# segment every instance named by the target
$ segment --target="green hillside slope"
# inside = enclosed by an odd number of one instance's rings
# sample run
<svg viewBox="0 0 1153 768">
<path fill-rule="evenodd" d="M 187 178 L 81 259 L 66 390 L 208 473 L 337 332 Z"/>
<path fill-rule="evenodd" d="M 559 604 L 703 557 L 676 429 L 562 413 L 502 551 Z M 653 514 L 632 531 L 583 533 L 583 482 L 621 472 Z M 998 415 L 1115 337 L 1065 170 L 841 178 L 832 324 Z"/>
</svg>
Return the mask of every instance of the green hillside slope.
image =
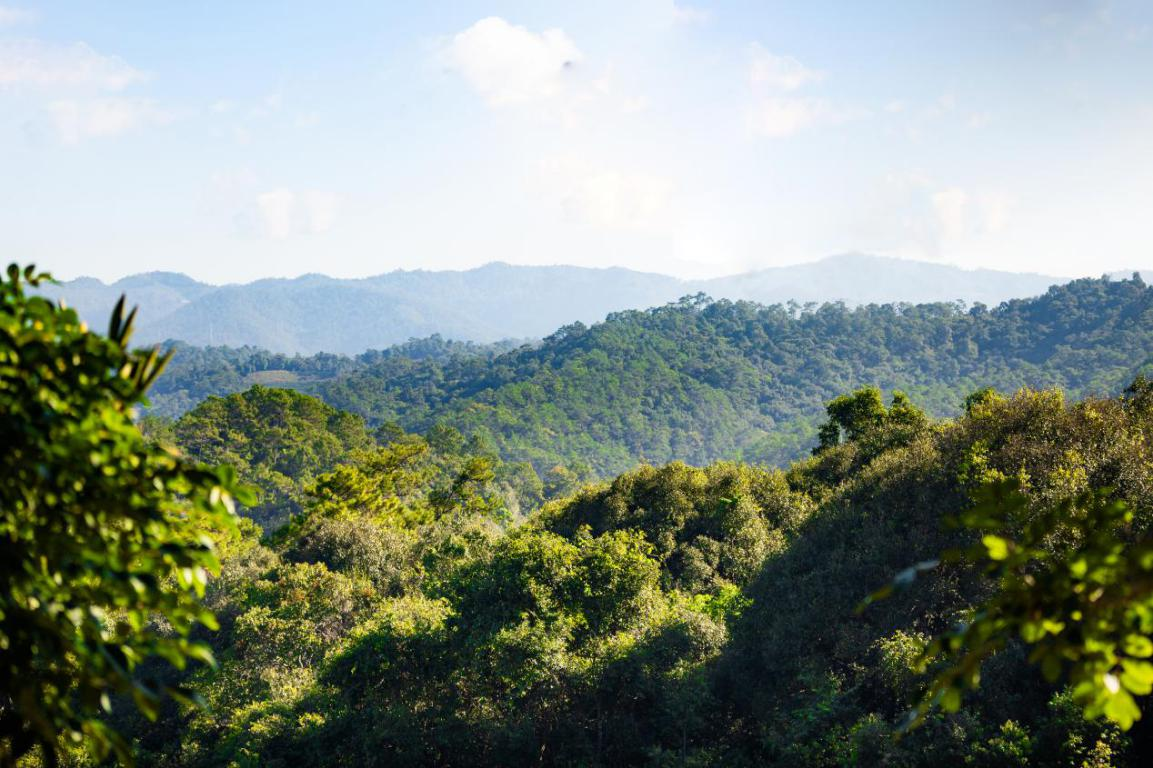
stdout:
<svg viewBox="0 0 1153 768">
<path fill-rule="evenodd" d="M 362 414 L 371 422 L 395 421 L 407 429 L 423 430 L 440 421 L 492 442 L 506 459 L 531 461 L 540 468 L 559 462 L 587 462 L 603 474 L 622 470 L 642 459 L 657 463 L 680 458 L 693 464 L 728 458 L 780 463 L 803 456 L 815 443 L 815 425 L 827 400 L 864 384 L 905 391 L 936 416 L 956 414 L 966 394 L 986 385 L 1009 391 L 1022 387 L 1062 387 L 1073 395 L 1117 392 L 1153 354 L 1153 292 L 1138 278 L 1123 281 L 1083 280 L 1056 287 L 1037 299 L 1012 301 L 993 309 L 946 304 L 869 306 L 852 309 L 836 304 L 808 308 L 711 301 L 700 296 L 652 310 L 617 313 L 595 326 L 571 325 L 533 346 L 526 346 L 492 358 L 457 356 L 444 360 L 416 360 L 397 356 L 306 387 L 333 405 Z"/>
<path fill-rule="evenodd" d="M 511 520 L 497 459 L 399 434 L 321 479 L 299 518 L 276 537 L 259 542 L 249 530 L 224 540 L 225 565 L 207 597 L 223 627 L 209 638 L 221 664 L 176 676 L 207 699 L 211 708 L 184 714 L 172 707 L 155 723 L 122 718 L 113 721 L 133 735 L 142 765 L 451 765 L 940 766 L 1146 766 L 1153 750 L 1149 698 L 1141 698 L 1146 717 L 1127 733 L 1104 720 L 1085 720 L 1068 686 L 1046 681 L 1015 638 L 986 664 L 980 685 L 953 714 L 935 710 L 921 728 L 895 740 L 903 715 L 928 684 L 915 662 L 924 640 L 951 627 L 990 594 L 991 583 L 963 562 L 929 572 L 906 591 L 858 615 L 860 600 L 905 567 L 977 537 L 952 525 L 984 478 L 1011 473 L 1023 480 L 1028 512 L 1046 509 L 1090 489 L 1109 489 L 1137 512 L 1118 547 L 1149 542 L 1153 400 L 1146 384 L 1128 397 L 1067 404 L 1058 391 L 984 396 L 957 421 L 932 424 L 909 416 L 907 402 L 841 443 L 783 472 L 737 464 L 644 466 L 546 505 L 519 525 Z"/>
</svg>

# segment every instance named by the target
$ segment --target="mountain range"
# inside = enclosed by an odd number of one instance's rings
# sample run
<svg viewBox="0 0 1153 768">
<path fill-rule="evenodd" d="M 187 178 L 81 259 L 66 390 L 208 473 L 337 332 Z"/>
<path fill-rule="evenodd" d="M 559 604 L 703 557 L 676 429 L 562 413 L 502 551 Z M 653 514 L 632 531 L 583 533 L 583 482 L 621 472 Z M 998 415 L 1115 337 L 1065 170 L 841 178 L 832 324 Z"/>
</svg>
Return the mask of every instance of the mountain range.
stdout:
<svg viewBox="0 0 1153 768">
<path fill-rule="evenodd" d="M 312 274 L 290 279 L 265 279 L 246 284 L 210 285 L 178 273 L 157 272 L 134 275 L 109 284 L 86 276 L 47 287 L 44 292 L 73 306 L 93 327 L 102 328 L 113 305 L 122 294 L 140 308 L 136 340 L 147 343 L 174 339 L 197 345 L 255 346 L 276 352 L 309 354 L 323 352 L 353 354 L 435 334 L 454 339 L 484 343 L 507 339 L 540 338 L 571 322 L 595 323 L 613 312 L 657 306 L 700 292 L 717 299 L 748 300 L 764 304 L 844 301 L 848 305 L 953 301 L 997 305 L 1006 300 L 1039 295 L 1063 279 L 1047 275 L 964 269 L 948 265 L 847 253 L 810 263 L 766 269 L 733 276 L 693 281 L 621 268 L 600 269 L 568 266 L 516 266 L 498 262 L 463 271 L 395 271 L 363 279 L 342 279 Z"/>
</svg>

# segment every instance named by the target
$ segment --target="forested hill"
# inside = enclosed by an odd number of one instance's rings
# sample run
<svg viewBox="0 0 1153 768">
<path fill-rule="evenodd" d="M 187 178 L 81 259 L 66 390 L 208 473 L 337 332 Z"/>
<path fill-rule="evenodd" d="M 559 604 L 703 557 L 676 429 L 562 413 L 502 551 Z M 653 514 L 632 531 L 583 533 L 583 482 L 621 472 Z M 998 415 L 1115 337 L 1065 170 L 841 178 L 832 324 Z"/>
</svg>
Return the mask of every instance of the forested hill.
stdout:
<svg viewBox="0 0 1153 768">
<path fill-rule="evenodd" d="M 485 345 L 449 340 L 436 335 L 398 344 L 383 350 L 370 350 L 354 357 L 329 353 L 306 356 L 275 353 L 253 346 L 235 348 L 223 346 L 199 347 L 169 340 L 162 346 L 175 353 L 163 373 L 150 391 L 151 413 L 164 417 L 175 417 L 190 410 L 207 397 L 239 392 L 257 384 L 311 390 L 317 383 L 341 377 L 391 358 L 398 358 L 444 363 L 455 358 L 477 357 L 487 359 L 516 348 L 523 342 L 509 340 Z"/>
<path fill-rule="evenodd" d="M 87 330 L 74 313 L 22 292 L 38 275 L 13 267 L 0 287 L 0 434 L 7 464 L 0 478 L 0 639 L 0 766 L 130 766 L 187 768 L 305 766 L 687 766 L 845 768 L 849 766 L 1146 768 L 1153 759 L 1153 379 L 1137 375 L 1121 396 L 1069 402 L 1061 390 L 971 393 L 959 418 L 934 422 L 903 394 L 886 407 L 876 387 L 842 393 L 826 405 L 817 453 L 783 470 L 729 462 L 643 466 L 591 485 L 565 467 L 539 474 L 524 462 L 506 462 L 483 440 L 440 425 L 419 436 L 357 417 L 300 392 L 264 387 L 205 401 L 175 423 L 129 415 L 158 370 L 154 352 L 127 349 L 131 322 L 116 312 L 107 338 Z M 632 405 L 638 418 L 686 430 L 692 413 L 658 409 L 650 387 L 690 380 L 719 391 L 758 394 L 748 370 L 782 389 L 787 364 L 811 375 L 885 365 L 932 373 L 953 367 L 999 372 L 1005 359 L 1074 381 L 1074 362 L 1105 377 L 1148 343 L 1149 290 L 1137 280 L 1116 283 L 1085 281 L 992 313 L 937 307 L 808 311 L 693 301 L 554 335 L 543 347 L 497 354 L 440 341 L 339 365 L 425 369 L 425 392 L 460 388 L 453 371 L 492 370 L 493 397 L 508 397 L 499 377 L 522 365 L 522 390 L 560 379 L 557 403 L 570 409 L 591 383 L 618 374 L 626 380 L 592 391 L 596 418 Z M 641 404 L 604 399 L 635 388 Z M 634 358 L 615 345 L 627 339 L 643 347 Z"/>
<path fill-rule="evenodd" d="M 198 345 L 255 346 L 282 353 L 357 353 L 435 334 L 484 344 L 508 338 L 540 338 L 567 322 L 597 322 L 610 312 L 656 306 L 702 291 L 714 297 L 765 303 L 845 300 L 850 305 L 896 301 L 924 302 L 961 300 L 998 303 L 1006 299 L 1039 295 L 1058 279 L 1041 275 L 962 269 L 952 266 L 862 255 L 842 255 L 812 263 L 768 269 L 720 279 L 693 281 L 619 268 L 595 269 L 567 266 L 518 266 L 496 263 L 464 271 L 396 271 L 365 279 L 338 279 L 315 274 L 292 279 L 268 279 L 242 285 L 211 286 L 179 274 L 153 273 L 132 276 L 108 285 L 88 277 L 45 288 L 46 293 L 63 299 L 94 327 L 103 327 L 109 312 L 123 292 L 140 307 L 137 340 L 150 343 L 174 338 Z"/>
<path fill-rule="evenodd" d="M 407 429 L 423 431 L 439 421 L 491 443 L 507 461 L 531 460 L 540 470 L 558 463 L 588 463 L 599 475 L 624 470 L 642 460 L 661 462 L 677 458 L 696 464 L 727 457 L 778 463 L 803 455 L 815 444 L 816 424 L 827 400 L 865 384 L 905 391 L 935 415 L 954 415 L 968 394 L 987 385 L 1007 392 L 1023 387 L 1062 387 L 1073 396 L 1120 391 L 1153 355 L 1153 292 L 1136 276 L 1129 280 L 1082 280 L 1053 288 L 1037 299 L 1011 301 L 992 309 L 951 304 L 806 307 L 709 300 L 701 295 L 656 309 L 616 313 L 594 326 L 568 325 L 535 346 L 527 345 L 500 354 L 471 351 L 431 355 L 389 354 L 362 361 L 333 376 L 298 380 L 290 384 L 368 418 L 371 423 L 396 422 Z M 178 394 L 181 382 L 170 378 L 157 386 Z"/>
<path fill-rule="evenodd" d="M 276 500 L 306 488 L 292 523 L 264 539 L 248 522 L 222 542 L 223 569 L 205 595 L 222 628 L 206 635 L 219 665 L 168 674 L 210 703 L 199 712 L 167 705 L 153 722 L 117 702 L 110 721 L 130 738 L 141 766 L 701 766 L 839 768 L 848 766 L 1136 768 L 1153 764 L 1153 707 L 1148 629 L 1149 600 L 1143 573 L 1118 570 L 1148 548 L 1153 490 L 1153 387 L 1140 379 L 1124 397 L 1067 403 L 1059 391 L 977 396 L 958 420 L 931 425 L 909 402 L 887 411 L 867 389 L 842 400 L 859 407 L 841 424 L 851 438 L 783 471 L 736 464 L 642 466 L 604 483 L 564 491 L 516 525 L 515 500 L 525 500 L 511 468 L 447 431 L 425 437 L 391 433 L 383 445 L 348 450 L 372 442 L 359 422 L 305 396 L 263 389 L 209 403 L 181 421 L 175 439 L 198 459 L 229 461 Z M 1028 622 L 994 631 L 998 652 L 984 662 L 978 688 L 931 712 L 922 726 L 895 739 L 906 714 L 950 657 L 924 668 L 919 661 L 928 640 L 961 625 L 1003 622 L 1006 587 L 996 589 L 996 545 L 1015 553 L 1051 508 L 1076 509 L 1048 534 L 1044 551 L 1029 550 Z M 1085 665 L 1079 648 L 1093 642 L 1113 665 L 1125 636 L 1124 676 L 1065 685 L 1035 660 L 1060 653 Z M 1017 504 L 970 515 L 973 497 L 1006 476 L 1028 478 Z M 1096 694 L 1142 720 L 1126 733 L 1107 720 L 1081 717 Z M 920 561 L 919 577 L 862 613 L 853 612 L 867 594 Z M 1103 489 L 1133 515 L 1107 528 L 1083 492 Z M 934 569 L 924 562 L 971 543 L 980 554 Z M 1091 620 L 1072 617 L 1101 598 Z M 961 519 L 980 532 L 942 523 Z M 1027 631 L 1044 620 L 1049 634 Z"/>
</svg>

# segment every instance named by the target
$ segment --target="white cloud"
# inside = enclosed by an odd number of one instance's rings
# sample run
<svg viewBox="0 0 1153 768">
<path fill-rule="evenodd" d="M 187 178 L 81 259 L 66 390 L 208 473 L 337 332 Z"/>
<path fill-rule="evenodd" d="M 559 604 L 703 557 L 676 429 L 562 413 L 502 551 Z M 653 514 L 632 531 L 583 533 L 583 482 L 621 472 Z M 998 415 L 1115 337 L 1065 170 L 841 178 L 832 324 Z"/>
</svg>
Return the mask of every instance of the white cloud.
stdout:
<svg viewBox="0 0 1153 768">
<path fill-rule="evenodd" d="M 245 167 L 213 171 L 209 176 L 213 197 L 216 198 L 234 196 L 238 193 L 242 193 L 246 198 L 259 185 L 259 178 L 251 168 Z"/>
<path fill-rule="evenodd" d="M 958 187 L 950 187 L 931 194 L 930 197 L 941 241 L 946 244 L 967 237 L 976 237 L 1001 234 L 1008 229 L 1015 200 L 1004 190 L 988 189 L 968 190 Z"/>
<path fill-rule="evenodd" d="M 339 198 L 333 193 L 314 191 L 309 191 L 301 194 L 301 205 L 305 223 L 306 231 L 310 233 L 321 233 L 329 231 L 335 223 L 339 209 Z"/>
<path fill-rule="evenodd" d="M 949 130 L 958 127 L 963 127 L 969 130 L 980 130 L 988 127 L 998 121 L 999 117 L 989 110 L 976 108 L 973 104 L 967 103 L 951 92 L 945 92 L 935 98 L 924 102 L 900 102 L 902 106 L 901 110 L 891 109 L 886 105 L 886 111 L 895 116 L 894 129 L 901 131 L 909 140 L 920 141 L 942 129 Z"/>
<path fill-rule="evenodd" d="M 49 104 L 47 110 L 59 139 L 66 144 L 76 144 L 88 138 L 108 138 L 118 136 L 146 126 L 163 124 L 171 121 L 172 115 L 149 101 L 117 98 L 79 100 L 58 100 Z"/>
<path fill-rule="evenodd" d="M 35 40 L 0 41 L 0 88 L 26 86 L 45 88 L 82 88 L 112 91 L 119 91 L 130 85 L 147 79 L 147 75 L 116 57 L 102 55 L 84 43 L 56 45 Z"/>
<path fill-rule="evenodd" d="M 998 234 L 1007 230 L 1016 202 L 1012 196 L 1003 191 L 985 191 L 977 194 L 976 201 L 981 212 L 984 231 L 991 234 Z"/>
<path fill-rule="evenodd" d="M 782 138 L 790 136 L 819 123 L 838 119 L 835 111 L 823 100 L 812 98 L 784 97 L 762 98 L 754 104 L 749 116 L 749 126 L 754 133 L 773 138 Z"/>
<path fill-rule="evenodd" d="M 750 66 L 749 71 L 750 82 L 755 86 L 767 87 L 775 90 L 789 92 L 797 90 L 808 84 L 818 82 L 823 78 L 823 73 L 806 67 L 793 57 L 773 54 L 760 45 L 755 43 L 749 47 Z"/>
<path fill-rule="evenodd" d="M 748 47 L 749 65 L 749 80 L 753 93 L 753 101 L 747 113 L 748 126 L 753 133 L 772 138 L 784 138 L 820 124 L 840 121 L 847 118 L 848 114 L 820 98 L 796 95 L 796 91 L 823 79 L 823 73 L 807 67 L 791 56 L 777 55 L 754 43 Z"/>
<path fill-rule="evenodd" d="M 987 127 L 992 121 L 992 114 L 986 111 L 973 113 L 969 116 L 966 122 L 966 126 L 971 129 L 979 129 Z"/>
<path fill-rule="evenodd" d="M 256 202 L 264 234 L 273 239 L 286 239 L 293 233 L 293 227 L 294 209 L 296 205 L 296 195 L 290 190 L 282 188 L 264 193 L 258 196 Z"/>
<path fill-rule="evenodd" d="M 529 102 L 554 97 L 565 88 L 567 71 L 582 59 L 582 53 L 562 29 L 549 29 L 537 34 L 522 26 L 513 25 L 497 16 L 481 20 L 454 36 L 443 52 L 446 61 L 451 68 L 457 71 L 492 105 L 505 105 Z"/>
<path fill-rule="evenodd" d="M 968 220 L 969 194 L 959 187 L 953 187 L 933 193 L 931 199 L 942 240 L 953 240 L 958 239 L 966 233 Z"/>
<path fill-rule="evenodd" d="M 888 174 L 883 184 L 861 195 L 855 238 L 865 250 L 919 259 L 964 258 L 974 253 L 995 250 L 1015 234 L 1017 224 L 1017 197 L 1004 188 L 977 184 L 969 185 L 950 183 L 923 171 Z"/>
<path fill-rule="evenodd" d="M 31 22 L 35 20 L 36 16 L 32 11 L 12 6 L 0 5 L 0 27 Z"/>
<path fill-rule="evenodd" d="M 668 179 L 655 175 L 600 166 L 574 157 L 554 157 L 542 164 L 542 174 L 546 185 L 551 192 L 559 196 L 561 205 L 567 213 L 593 226 L 608 229 L 629 229 L 642 228 L 658 223 L 667 208 L 673 185 Z"/>
<path fill-rule="evenodd" d="M 298 234 L 319 234 L 329 231 L 335 222 L 339 208 L 339 199 L 335 194 L 313 190 L 296 191 L 281 187 L 256 196 L 256 205 L 262 233 L 272 239 L 282 240 Z"/>
<path fill-rule="evenodd" d="M 712 14 L 710 10 L 686 5 L 680 5 L 674 2 L 672 5 L 672 18 L 675 23 L 686 24 L 695 24 L 704 23 L 712 19 Z"/>
</svg>

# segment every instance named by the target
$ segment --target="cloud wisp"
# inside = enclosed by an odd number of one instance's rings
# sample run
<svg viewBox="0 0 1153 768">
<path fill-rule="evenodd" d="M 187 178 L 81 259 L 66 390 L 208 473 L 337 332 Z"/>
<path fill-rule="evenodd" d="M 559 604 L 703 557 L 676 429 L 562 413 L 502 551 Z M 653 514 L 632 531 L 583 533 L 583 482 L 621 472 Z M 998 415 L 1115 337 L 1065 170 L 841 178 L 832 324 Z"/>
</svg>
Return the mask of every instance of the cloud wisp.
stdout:
<svg viewBox="0 0 1153 768">
<path fill-rule="evenodd" d="M 30 23 L 36 20 L 36 14 L 32 11 L 14 6 L 0 5 L 0 28 L 8 26 Z"/>
<path fill-rule="evenodd" d="M 335 194 L 314 190 L 297 190 L 281 187 L 258 195 L 255 202 L 262 236 L 275 240 L 285 240 L 296 235 L 314 235 L 329 231 L 335 223 L 339 209 L 339 199 Z"/>
<path fill-rule="evenodd" d="M 146 127 L 167 124 L 175 118 L 173 114 L 149 100 L 120 98 L 101 98 L 95 99 L 59 100 L 51 102 L 46 109 L 59 139 L 65 144 L 74 145 L 86 139 L 116 137 Z"/>
<path fill-rule="evenodd" d="M 460 73 L 471 86 L 492 106 L 512 105 L 550 99 L 561 94 L 566 89 L 569 71 L 582 60 L 582 53 L 563 30 L 555 28 L 536 33 L 498 17 L 490 17 L 481 20 L 454 36 L 443 52 L 444 60 L 450 68 Z"/>
<path fill-rule="evenodd" d="M 824 77 L 823 73 L 806 67 L 793 57 L 774 54 L 755 42 L 749 48 L 749 80 L 754 87 L 763 86 L 779 91 L 788 92 L 795 91 L 809 84 L 821 81 Z"/>
<path fill-rule="evenodd" d="M 851 113 L 835 106 L 826 99 L 798 93 L 824 80 L 824 73 L 806 66 L 792 56 L 772 53 L 756 42 L 747 48 L 749 85 L 753 95 L 747 114 L 747 125 L 752 133 L 769 138 L 787 138 L 819 125 L 841 122 L 849 118 Z"/>
<path fill-rule="evenodd" d="M 24 87 L 43 89 L 65 89 L 119 91 L 148 79 L 148 75 L 116 57 L 101 54 L 85 43 L 59 45 L 36 40 L 0 40 L 0 88 L 9 89 Z"/>
<path fill-rule="evenodd" d="M 692 6 L 679 4 L 674 2 L 672 5 L 672 18 L 674 23 L 688 25 L 705 23 L 712 20 L 712 12 L 708 9 Z"/>
<path fill-rule="evenodd" d="M 541 164 L 541 178 L 548 193 L 556 196 L 566 215 L 582 223 L 603 229 L 643 229 L 658 225 L 667 209 L 673 186 L 669 179 L 658 175 L 596 164 L 575 156 L 566 155 L 549 158 Z"/>
</svg>

